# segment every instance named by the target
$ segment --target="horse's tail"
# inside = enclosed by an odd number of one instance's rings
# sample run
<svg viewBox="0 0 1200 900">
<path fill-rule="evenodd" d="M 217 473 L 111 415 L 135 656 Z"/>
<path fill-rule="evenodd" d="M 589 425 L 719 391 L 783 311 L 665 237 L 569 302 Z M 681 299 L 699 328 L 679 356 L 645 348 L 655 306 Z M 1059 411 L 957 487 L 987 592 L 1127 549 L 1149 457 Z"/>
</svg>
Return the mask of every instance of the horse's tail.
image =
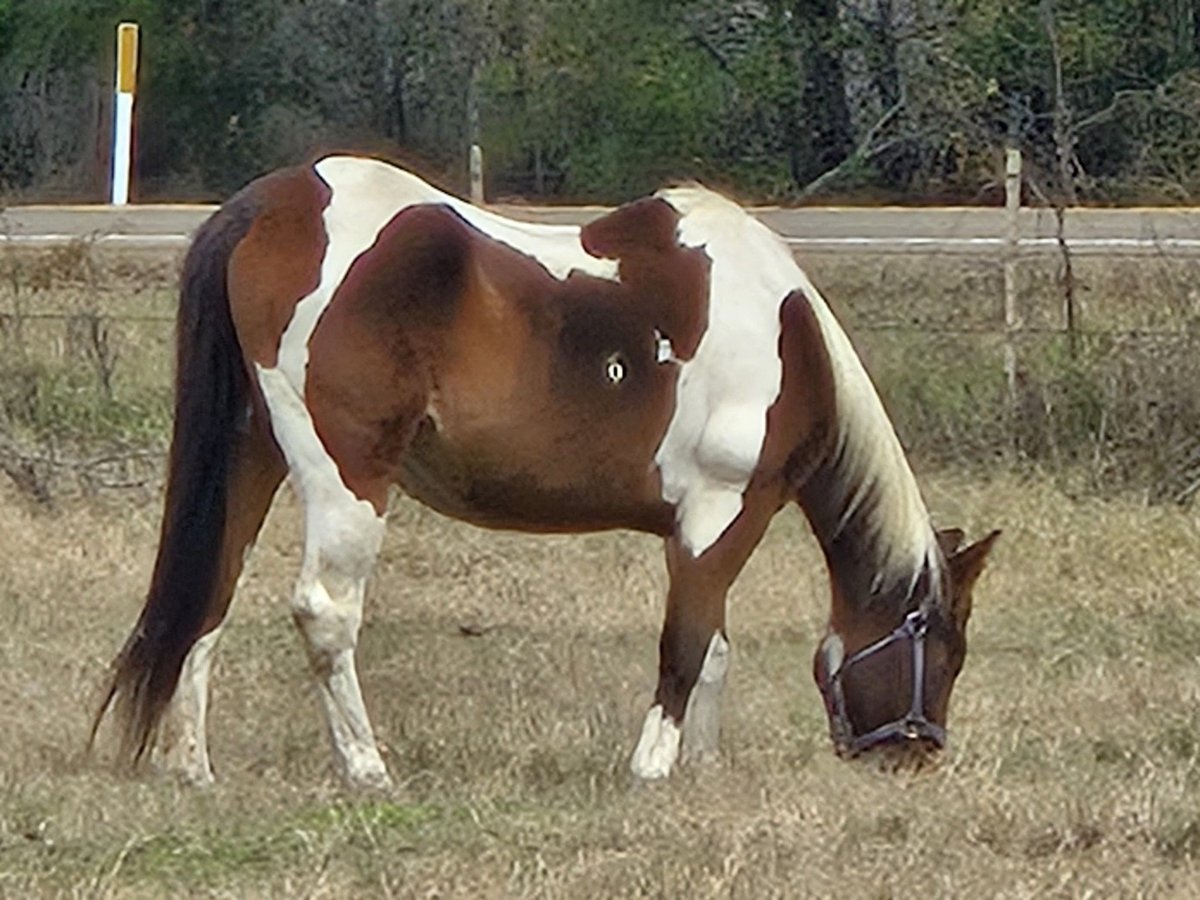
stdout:
<svg viewBox="0 0 1200 900">
<path fill-rule="evenodd" d="M 247 190 L 230 201 L 198 230 L 184 263 L 177 320 L 174 424 L 169 456 L 165 500 L 158 550 L 147 598 L 136 625 L 112 665 L 106 693 L 93 721 L 89 747 L 109 707 L 114 708 L 121 740 L 121 757 L 135 764 L 154 743 L 157 728 L 177 686 L 184 660 L 202 632 L 218 591 L 235 436 L 246 423 L 250 407 L 249 380 L 231 316 L 226 280 L 230 257 L 254 221 L 257 203 Z"/>
</svg>

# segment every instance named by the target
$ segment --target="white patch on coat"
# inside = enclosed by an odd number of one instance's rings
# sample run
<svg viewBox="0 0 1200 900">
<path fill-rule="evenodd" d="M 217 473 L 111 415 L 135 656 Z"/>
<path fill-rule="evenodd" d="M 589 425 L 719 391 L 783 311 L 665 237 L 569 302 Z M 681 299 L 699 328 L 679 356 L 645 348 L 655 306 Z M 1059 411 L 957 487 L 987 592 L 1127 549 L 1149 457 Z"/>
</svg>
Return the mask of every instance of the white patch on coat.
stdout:
<svg viewBox="0 0 1200 900">
<path fill-rule="evenodd" d="M 580 242 L 581 227 L 574 225 L 557 225 L 520 222 L 480 208 L 439 190 L 413 174 L 381 161 L 357 157 L 331 156 L 320 160 L 315 167 L 317 173 L 332 189 L 335 203 L 339 192 L 353 194 L 352 207 L 356 215 L 358 203 L 379 204 L 390 207 L 389 219 L 407 207 L 419 204 L 437 204 L 447 206 L 485 235 L 537 260 L 556 278 L 565 279 L 573 270 L 609 280 L 617 280 L 618 261 L 598 258 L 586 252 Z M 356 223 L 352 220 L 344 223 L 353 227 Z"/>
<path fill-rule="evenodd" d="M 605 371 L 606 377 L 611 384 L 616 385 L 620 384 L 624 379 L 626 375 L 625 363 L 621 358 L 619 354 L 612 354 L 606 361 Z"/>
<path fill-rule="evenodd" d="M 684 246 L 702 248 L 711 261 L 708 326 L 693 357 L 681 365 L 675 412 L 656 454 L 664 499 L 675 506 L 680 536 L 685 547 L 696 557 L 717 541 L 742 509 L 742 495 L 758 464 L 765 434 L 767 411 L 778 397 L 783 370 L 778 351 L 780 304 L 795 285 L 796 266 L 781 241 L 740 207 L 711 191 L 699 187 L 663 190 L 656 195 L 679 212 L 678 241 Z"/>
<path fill-rule="evenodd" d="M 661 705 L 656 704 L 649 710 L 643 725 L 640 737 L 631 759 L 630 766 L 633 773 L 636 777 L 647 780 L 661 779 L 668 776 L 679 756 L 681 737 L 681 732 L 677 724 L 669 716 L 665 716 Z"/>
<path fill-rule="evenodd" d="M 322 547 L 329 558 L 336 561 L 338 568 L 350 572 L 369 571 L 368 560 L 373 561 L 382 538 L 383 522 L 372 504 L 355 496 L 344 483 L 340 471 L 317 434 L 312 418 L 299 393 L 287 379 L 283 366 L 268 368 L 255 364 L 258 380 L 268 407 L 273 431 L 288 464 L 293 486 L 306 507 L 319 507 L 325 515 L 306 527 L 306 543 L 315 543 Z"/>
<path fill-rule="evenodd" d="M 362 601 L 366 579 L 373 568 L 384 533 L 384 521 L 370 502 L 357 498 L 344 483 L 338 467 L 321 442 L 305 402 L 287 377 L 288 365 L 303 372 L 303 366 L 281 354 L 278 368 L 256 367 L 257 378 L 269 411 L 272 428 L 290 470 L 293 487 L 302 500 L 305 516 L 304 563 L 292 600 L 293 615 L 304 637 L 318 685 L 337 768 L 350 785 L 366 787 L 386 786 L 390 781 L 375 741 L 357 678 L 354 657 L 362 615 Z"/>
<path fill-rule="evenodd" d="M 654 329 L 655 345 L 655 360 L 657 364 L 661 364 L 669 362 L 677 361 L 674 351 L 674 348 L 669 338 L 665 337 L 658 329 Z"/>
<path fill-rule="evenodd" d="M 209 679 L 214 655 L 223 626 L 218 626 L 197 640 L 185 658 L 172 700 L 164 716 L 158 749 L 165 768 L 178 774 L 189 783 L 198 786 L 209 786 L 215 781 L 208 750 L 206 722 L 209 696 Z"/>
<path fill-rule="evenodd" d="M 702 187 L 667 189 L 656 194 L 681 214 L 677 238 L 683 246 L 702 247 L 711 260 L 709 324 L 694 357 L 682 365 L 675 413 L 655 457 L 662 474 L 663 498 L 675 505 L 681 539 L 693 555 L 699 555 L 719 539 L 742 509 L 742 495 L 757 466 L 765 435 L 767 411 L 778 397 L 783 372 L 779 352 L 780 305 L 798 289 L 814 310 L 832 362 L 842 463 L 837 484 L 829 487 L 842 493 L 842 527 L 856 515 L 867 514 L 878 541 L 868 541 L 881 556 L 874 563 L 890 577 L 918 578 L 924 562 L 939 566 L 936 542 L 923 499 L 898 439 L 872 383 L 851 344 L 824 299 L 799 266 L 781 238 L 734 203 Z M 874 498 L 870 509 L 860 509 L 867 496 Z"/>
<path fill-rule="evenodd" d="M 682 758 L 685 763 L 715 757 L 719 751 L 720 717 L 721 700 L 728 672 L 730 657 L 730 645 L 722 633 L 716 631 L 711 638 L 697 681 L 686 704 L 682 734 Z"/>
<path fill-rule="evenodd" d="M 827 677 L 831 678 L 841 670 L 845 656 L 843 639 L 835 632 L 829 632 L 822 642 L 821 648 L 825 673 Z"/>
</svg>

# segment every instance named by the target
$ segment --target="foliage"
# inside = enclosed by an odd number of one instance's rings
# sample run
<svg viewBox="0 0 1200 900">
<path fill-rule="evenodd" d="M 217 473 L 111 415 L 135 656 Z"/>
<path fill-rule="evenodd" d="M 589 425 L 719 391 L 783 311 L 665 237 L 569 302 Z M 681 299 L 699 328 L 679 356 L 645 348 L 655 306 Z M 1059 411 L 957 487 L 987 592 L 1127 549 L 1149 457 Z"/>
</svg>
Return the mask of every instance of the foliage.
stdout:
<svg viewBox="0 0 1200 900">
<path fill-rule="evenodd" d="M 107 167 L 114 26 L 121 20 L 139 21 L 143 34 L 137 146 L 140 197 L 221 197 L 263 171 L 338 147 L 405 158 L 446 184 L 464 186 L 466 147 L 477 140 L 486 148 L 491 193 L 612 201 L 674 179 L 700 177 L 757 198 L 790 199 L 819 194 L 972 200 L 988 196 L 1002 145 L 1021 144 L 1033 160 L 1034 189 L 1050 199 L 1191 199 L 1200 189 L 1200 54 L 1200 0 L 670 0 L 264 0 L 250 4 L 224 0 L 0 0 L 0 190 L 16 197 L 102 197 Z"/>
</svg>

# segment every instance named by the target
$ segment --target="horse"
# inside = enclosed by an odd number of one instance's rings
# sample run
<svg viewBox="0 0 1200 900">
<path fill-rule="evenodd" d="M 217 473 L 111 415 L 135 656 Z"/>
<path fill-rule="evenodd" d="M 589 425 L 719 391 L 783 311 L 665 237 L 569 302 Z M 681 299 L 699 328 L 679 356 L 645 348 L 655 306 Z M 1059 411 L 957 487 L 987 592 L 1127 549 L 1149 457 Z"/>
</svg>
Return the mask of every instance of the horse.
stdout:
<svg viewBox="0 0 1200 900">
<path fill-rule="evenodd" d="M 360 689 L 355 659 L 366 582 L 381 546 L 390 492 L 396 488 L 444 515 L 486 527 L 546 533 L 628 529 L 663 537 L 669 578 L 656 690 L 629 764 L 638 779 L 664 778 L 680 763 L 718 753 L 720 699 L 731 657 L 724 612 L 727 592 L 779 509 L 798 502 L 823 551 L 831 583 L 830 616 L 812 661 L 836 752 L 846 758 L 884 752 L 920 764 L 945 746 L 949 698 L 965 658 L 972 592 L 999 531 L 963 548 L 959 529 L 936 530 L 879 395 L 835 316 L 779 237 L 732 200 L 699 185 L 671 187 L 617 208 L 582 227 L 525 223 L 473 206 L 380 159 L 331 155 L 253 180 L 198 228 L 183 265 L 178 311 L 174 419 L 158 548 L 145 604 L 113 666 L 90 736 L 111 710 L 117 722 L 119 759 L 131 765 L 153 758 L 198 785 L 213 782 L 206 723 L 210 666 L 239 574 L 281 483 L 288 478 L 303 507 L 304 557 L 289 607 L 316 678 L 336 772 L 353 788 L 390 784 Z"/>
</svg>

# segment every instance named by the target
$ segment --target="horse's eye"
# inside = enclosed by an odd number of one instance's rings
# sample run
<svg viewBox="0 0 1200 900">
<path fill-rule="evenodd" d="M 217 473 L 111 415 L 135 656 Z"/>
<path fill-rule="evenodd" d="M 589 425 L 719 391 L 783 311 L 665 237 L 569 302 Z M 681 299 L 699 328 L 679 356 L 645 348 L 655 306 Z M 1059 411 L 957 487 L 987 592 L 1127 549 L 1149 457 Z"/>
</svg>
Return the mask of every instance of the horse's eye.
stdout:
<svg viewBox="0 0 1200 900">
<path fill-rule="evenodd" d="M 614 353 L 607 358 L 605 366 L 605 374 L 609 382 L 614 385 L 619 384 L 623 381 L 626 375 L 626 365 L 620 354 Z"/>
</svg>

